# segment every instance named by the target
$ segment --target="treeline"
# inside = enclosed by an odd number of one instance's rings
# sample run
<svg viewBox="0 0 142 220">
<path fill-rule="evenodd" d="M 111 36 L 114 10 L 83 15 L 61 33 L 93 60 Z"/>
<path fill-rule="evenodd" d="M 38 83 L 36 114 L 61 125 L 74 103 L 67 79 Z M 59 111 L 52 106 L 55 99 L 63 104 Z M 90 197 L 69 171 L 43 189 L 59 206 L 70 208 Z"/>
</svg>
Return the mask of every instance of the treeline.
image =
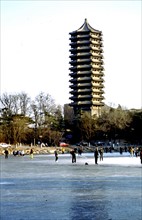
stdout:
<svg viewBox="0 0 142 220">
<path fill-rule="evenodd" d="M 26 93 L 23 92 L 18 94 L 9 94 L 5 93 L 1 95 L 0 100 L 0 142 L 4 142 L 14 144 L 22 143 L 27 144 L 33 144 L 46 143 L 50 146 L 53 145 L 57 146 L 61 140 L 67 141 L 72 144 L 83 140 L 89 142 L 97 140 L 106 140 L 113 141 L 117 140 L 124 139 L 129 142 L 136 144 L 142 144 L 142 110 L 130 110 L 122 109 L 120 105 L 117 109 L 107 106 L 103 107 L 101 116 L 99 117 L 94 116 L 92 117 L 86 112 L 79 115 L 75 117 L 72 109 L 67 105 L 63 106 L 57 105 L 55 103 L 51 96 L 42 92 L 36 96 L 33 101 Z"/>
<path fill-rule="evenodd" d="M 114 143 L 119 142 L 123 139 L 126 143 L 137 144 L 142 144 L 142 109 L 137 110 L 135 109 L 131 110 L 123 109 L 120 105 L 116 108 L 110 107 L 105 105 L 102 109 L 102 112 L 100 117 L 95 116 L 95 114 L 92 118 L 87 112 L 79 114 L 76 118 L 73 115 L 72 109 L 68 106 L 66 110 L 66 113 L 64 119 L 65 127 L 70 129 L 66 133 L 67 136 L 72 137 L 72 141 L 75 143 L 76 142 L 85 141 L 94 143 L 97 141 L 111 142 Z"/>
<path fill-rule="evenodd" d="M 55 103 L 51 96 L 42 92 L 36 96 L 33 101 L 26 93 L 22 92 L 22 93 L 12 95 L 5 93 L 1 95 L 0 102 L 1 107 L 0 110 L 0 142 L 5 142 L 13 144 L 23 143 L 30 144 L 37 144 L 40 142 L 48 143 L 50 145 L 57 145 L 62 137 L 63 135 L 63 110 L 61 106 L 55 104 Z"/>
</svg>

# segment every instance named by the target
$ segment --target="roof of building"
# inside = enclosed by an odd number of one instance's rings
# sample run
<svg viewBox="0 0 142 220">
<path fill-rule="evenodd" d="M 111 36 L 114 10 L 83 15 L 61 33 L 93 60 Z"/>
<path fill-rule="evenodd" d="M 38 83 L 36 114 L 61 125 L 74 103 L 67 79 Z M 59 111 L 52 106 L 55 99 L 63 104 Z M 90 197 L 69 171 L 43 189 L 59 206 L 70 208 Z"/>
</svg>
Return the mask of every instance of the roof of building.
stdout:
<svg viewBox="0 0 142 220">
<path fill-rule="evenodd" d="M 99 31 L 91 27 L 86 18 L 85 19 L 84 24 L 77 30 L 70 33 L 71 34 L 78 32 L 84 32 L 89 31 L 97 33 L 95 32 L 100 33 L 102 32 L 100 31 Z"/>
</svg>

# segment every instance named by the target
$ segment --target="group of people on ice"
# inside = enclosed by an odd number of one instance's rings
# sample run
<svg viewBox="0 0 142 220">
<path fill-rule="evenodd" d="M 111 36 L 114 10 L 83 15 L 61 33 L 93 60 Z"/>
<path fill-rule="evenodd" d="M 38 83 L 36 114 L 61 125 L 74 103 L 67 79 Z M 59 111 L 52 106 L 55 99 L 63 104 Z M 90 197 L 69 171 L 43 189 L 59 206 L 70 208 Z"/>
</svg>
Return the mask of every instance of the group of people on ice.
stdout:
<svg viewBox="0 0 142 220">
<path fill-rule="evenodd" d="M 142 165 L 142 148 L 138 148 L 130 147 L 128 148 L 128 152 L 129 152 L 131 157 L 133 157 L 135 154 L 136 158 L 138 156 L 140 156 L 140 161 Z M 94 151 L 95 164 L 98 164 L 98 160 L 100 157 L 100 161 L 103 161 L 104 150 L 102 146 L 101 148 L 96 147 Z M 76 163 L 76 154 L 80 155 L 84 152 L 83 151 L 80 147 L 79 149 L 75 148 L 71 150 L 70 153 L 72 157 L 72 163 Z M 13 154 L 14 156 L 19 155 L 19 156 L 23 156 L 25 155 L 24 151 L 14 151 Z M 8 158 L 9 153 L 7 149 L 4 151 L 5 157 L 5 159 L 9 159 Z M 55 155 L 55 160 L 57 163 L 58 159 L 58 153 L 56 149 L 54 153 Z M 33 149 L 31 149 L 30 152 L 30 158 L 33 159 Z M 123 148 L 120 148 L 120 154 L 124 153 L 123 152 Z"/>
</svg>

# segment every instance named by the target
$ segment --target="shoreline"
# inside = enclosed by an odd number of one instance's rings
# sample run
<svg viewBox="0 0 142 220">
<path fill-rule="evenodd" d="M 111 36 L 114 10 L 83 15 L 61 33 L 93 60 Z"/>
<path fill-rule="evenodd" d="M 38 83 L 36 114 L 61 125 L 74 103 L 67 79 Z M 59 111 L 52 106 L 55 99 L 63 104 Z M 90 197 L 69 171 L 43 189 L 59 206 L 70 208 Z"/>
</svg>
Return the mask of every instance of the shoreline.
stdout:
<svg viewBox="0 0 142 220">
<path fill-rule="evenodd" d="M 59 154 L 68 153 L 72 150 L 72 147 L 46 147 L 30 146 L 22 146 L 14 147 L 16 146 L 12 146 L 10 147 L 5 147 L 7 148 L 0 147 L 0 155 L 4 155 L 4 151 L 7 149 L 9 151 L 9 155 L 12 155 L 13 153 L 13 151 L 20 151 L 18 152 L 24 151 L 24 155 L 28 155 L 30 154 L 30 150 L 33 149 L 35 155 L 38 154 L 54 154 L 54 151 L 57 150 Z"/>
</svg>

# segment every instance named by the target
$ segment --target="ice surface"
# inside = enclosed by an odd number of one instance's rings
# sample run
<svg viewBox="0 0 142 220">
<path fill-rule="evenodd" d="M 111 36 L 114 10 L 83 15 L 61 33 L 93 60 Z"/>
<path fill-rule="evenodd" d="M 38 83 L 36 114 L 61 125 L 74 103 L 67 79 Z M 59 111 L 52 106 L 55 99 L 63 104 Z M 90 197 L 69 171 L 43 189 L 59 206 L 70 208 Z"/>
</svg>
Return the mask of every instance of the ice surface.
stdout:
<svg viewBox="0 0 142 220">
<path fill-rule="evenodd" d="M 19 157 L 10 156 L 6 160 L 3 155 L 0 157 L 1 163 L 1 178 L 0 185 L 1 191 L 0 210 L 1 216 L 0 220 L 111 220 L 142 220 L 142 167 L 139 157 L 130 157 L 129 153 L 124 153 L 121 155 L 118 153 L 110 153 L 104 154 L 104 161 L 98 161 L 99 165 L 95 165 L 93 153 L 88 153 L 81 156 L 77 156 L 77 163 L 72 164 L 70 154 L 65 154 L 59 155 L 59 159 L 57 163 L 55 160 L 54 155 L 35 155 L 31 160 L 29 156 Z M 88 165 L 84 165 L 87 161 Z"/>
</svg>

